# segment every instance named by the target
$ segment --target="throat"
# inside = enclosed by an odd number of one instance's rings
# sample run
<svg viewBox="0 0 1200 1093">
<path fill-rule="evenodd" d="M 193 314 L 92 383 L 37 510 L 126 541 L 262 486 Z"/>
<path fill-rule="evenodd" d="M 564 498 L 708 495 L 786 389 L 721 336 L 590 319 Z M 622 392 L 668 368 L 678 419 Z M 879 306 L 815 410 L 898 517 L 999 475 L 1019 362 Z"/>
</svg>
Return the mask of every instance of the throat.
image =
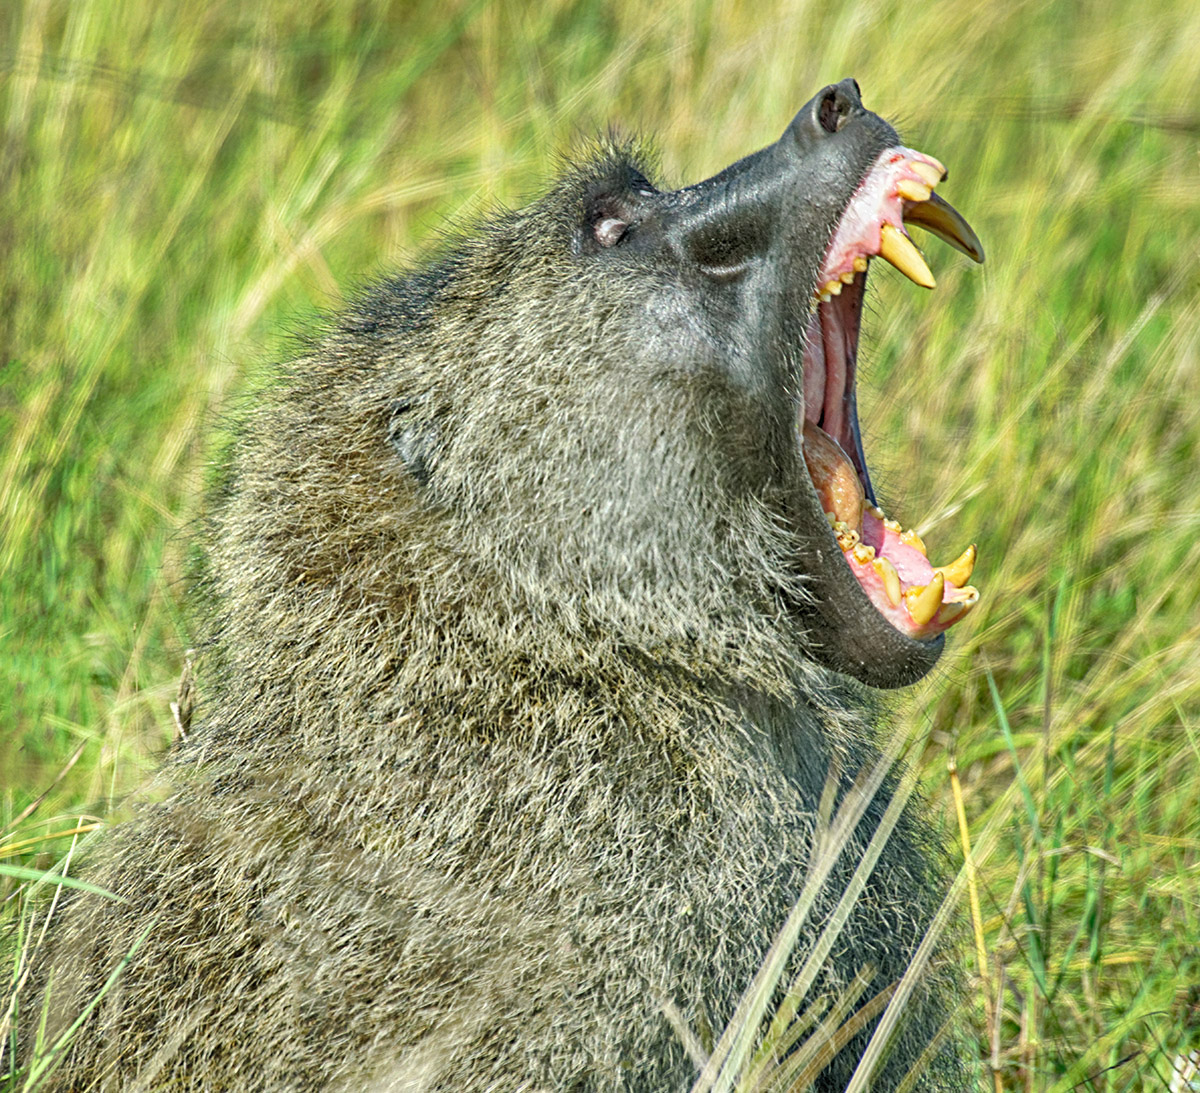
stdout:
<svg viewBox="0 0 1200 1093">
<path fill-rule="evenodd" d="M 837 282 L 841 291 L 819 303 L 807 327 L 803 374 L 804 423 L 817 426 L 832 439 L 849 458 L 862 485 L 867 500 L 876 503 L 863 451 L 856 404 L 856 367 L 866 276 L 865 270 L 848 283 Z"/>
</svg>

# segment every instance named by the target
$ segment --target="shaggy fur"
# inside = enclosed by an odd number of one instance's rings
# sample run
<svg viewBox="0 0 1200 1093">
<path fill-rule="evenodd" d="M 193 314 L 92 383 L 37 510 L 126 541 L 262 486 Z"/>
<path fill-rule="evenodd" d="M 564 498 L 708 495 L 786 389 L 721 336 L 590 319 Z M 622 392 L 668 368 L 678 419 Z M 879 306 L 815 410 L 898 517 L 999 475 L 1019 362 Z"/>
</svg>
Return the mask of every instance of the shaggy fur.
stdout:
<svg viewBox="0 0 1200 1093">
<path fill-rule="evenodd" d="M 432 265 L 363 294 L 246 411 L 213 506 L 196 594 L 204 643 L 197 723 L 171 753 L 149 802 L 100 841 L 87 877 L 129 902 L 73 895 L 47 958 L 51 1033 L 66 1027 L 135 942 L 141 945 L 58 1069 L 52 1088 L 67 1090 L 685 1091 L 697 1071 L 662 1012 L 669 1000 L 696 1030 L 720 1031 L 803 885 L 820 793 L 833 763 L 843 789 L 876 757 L 865 689 L 816 665 L 792 605 L 805 601 L 804 575 L 793 567 L 788 484 L 802 472 L 792 401 L 767 404 L 706 361 L 681 362 L 653 346 L 672 335 L 655 310 L 677 288 L 636 262 L 582 262 L 577 237 L 592 193 L 643 178 L 629 149 L 606 146 L 522 212 L 502 213 L 446 247 Z M 894 834 L 818 987 L 830 992 L 870 965 L 873 994 L 900 977 L 938 901 L 926 835 L 912 816 Z M 878 1089 L 890 1089 L 930 1040 L 943 1017 L 935 989 L 921 996 Z M 809 950 L 887 802 L 884 789 L 820 900 L 795 960 Z M 866 1039 L 860 1036 L 824 1073 L 817 1089 L 841 1090 Z M 813 274 L 828 233 L 811 240 Z"/>
</svg>

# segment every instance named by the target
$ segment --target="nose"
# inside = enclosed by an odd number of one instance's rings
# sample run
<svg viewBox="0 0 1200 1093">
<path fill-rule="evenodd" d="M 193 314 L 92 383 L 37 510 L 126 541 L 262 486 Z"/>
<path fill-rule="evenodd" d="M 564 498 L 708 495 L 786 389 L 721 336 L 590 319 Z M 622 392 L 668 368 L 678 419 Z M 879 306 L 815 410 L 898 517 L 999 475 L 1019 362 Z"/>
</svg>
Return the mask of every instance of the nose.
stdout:
<svg viewBox="0 0 1200 1093">
<path fill-rule="evenodd" d="M 797 113 L 780 140 L 780 144 L 792 144 L 802 148 L 806 148 L 837 132 L 852 118 L 867 112 L 862 103 L 860 87 L 853 78 L 846 78 L 836 84 L 828 85 L 819 92 Z"/>
<path fill-rule="evenodd" d="M 795 240 L 809 233 L 819 237 L 844 197 L 834 183 L 854 171 L 840 142 L 829 139 L 858 116 L 871 116 L 863 106 L 859 86 L 851 77 L 825 87 L 800 109 L 776 142 L 737 162 L 710 178 L 667 196 L 667 229 L 682 255 L 721 280 L 745 271 L 747 262 L 781 240 L 792 251 Z"/>
</svg>

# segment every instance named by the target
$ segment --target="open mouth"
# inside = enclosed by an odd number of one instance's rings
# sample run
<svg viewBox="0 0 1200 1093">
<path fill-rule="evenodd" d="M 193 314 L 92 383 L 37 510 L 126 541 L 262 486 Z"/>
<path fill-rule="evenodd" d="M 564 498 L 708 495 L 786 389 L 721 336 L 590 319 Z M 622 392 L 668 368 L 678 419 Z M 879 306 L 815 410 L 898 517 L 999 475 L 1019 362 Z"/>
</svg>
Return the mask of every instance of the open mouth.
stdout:
<svg viewBox="0 0 1200 1093">
<path fill-rule="evenodd" d="M 855 374 L 866 273 L 871 258 L 882 257 L 919 285 L 932 289 L 936 281 L 903 226 L 916 223 L 978 262 L 984 261 L 980 241 L 962 216 L 932 191 L 947 171 L 935 158 L 903 147 L 892 147 L 881 153 L 847 205 L 825 255 L 817 285 L 818 305 L 807 329 L 803 368 L 804 418 L 801 431 L 805 461 L 815 489 L 844 560 L 876 610 L 904 635 L 927 641 L 963 618 L 979 600 L 979 591 L 969 583 L 977 552 L 973 544 L 948 565 L 932 565 L 920 536 L 886 516 L 878 506 L 866 466 L 856 411 Z"/>
</svg>

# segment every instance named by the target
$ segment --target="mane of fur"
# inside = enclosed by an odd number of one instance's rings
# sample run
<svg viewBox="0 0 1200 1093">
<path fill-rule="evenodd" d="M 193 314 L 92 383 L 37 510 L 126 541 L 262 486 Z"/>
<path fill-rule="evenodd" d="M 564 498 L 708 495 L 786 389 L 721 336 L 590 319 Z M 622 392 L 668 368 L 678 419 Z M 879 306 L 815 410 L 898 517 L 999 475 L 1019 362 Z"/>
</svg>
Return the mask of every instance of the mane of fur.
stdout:
<svg viewBox="0 0 1200 1093">
<path fill-rule="evenodd" d="M 151 803 L 102 841 L 89 880 L 122 894 L 125 905 L 77 894 L 55 945 L 51 1023 L 66 1024 L 147 928 L 151 930 L 59 1072 L 59 1089 L 686 1090 L 695 1069 L 661 1011 L 669 999 L 694 1029 L 721 1030 L 803 884 L 820 792 L 833 763 L 844 787 L 875 757 L 862 689 L 814 666 L 783 604 L 802 594 L 774 490 L 797 468 L 780 464 L 775 483 L 755 474 L 773 429 L 713 370 L 649 372 L 631 350 L 655 301 L 645 282 L 591 272 L 570 260 L 572 232 L 588 194 L 635 169 L 630 152 L 609 147 L 523 212 L 503 213 L 446 246 L 433 265 L 365 292 L 256 399 L 243 418 L 204 538 L 205 566 L 195 588 L 203 646 L 201 699 L 195 730 L 171 754 Z M 872 993 L 900 976 L 933 906 L 927 841 L 914 820 L 895 834 L 820 986 L 831 991 L 868 965 L 878 970 Z M 799 944 L 802 959 L 857 861 L 850 848 Z M 911 1063 L 941 1019 L 936 1006 L 918 1009 L 899 1058 Z M 396 447 L 410 442 L 421 449 L 426 483 L 407 470 Z M 854 1061 L 842 1059 L 819 1088 L 840 1089 Z M 864 846 L 886 802 L 879 800 L 858 835 Z"/>
</svg>

